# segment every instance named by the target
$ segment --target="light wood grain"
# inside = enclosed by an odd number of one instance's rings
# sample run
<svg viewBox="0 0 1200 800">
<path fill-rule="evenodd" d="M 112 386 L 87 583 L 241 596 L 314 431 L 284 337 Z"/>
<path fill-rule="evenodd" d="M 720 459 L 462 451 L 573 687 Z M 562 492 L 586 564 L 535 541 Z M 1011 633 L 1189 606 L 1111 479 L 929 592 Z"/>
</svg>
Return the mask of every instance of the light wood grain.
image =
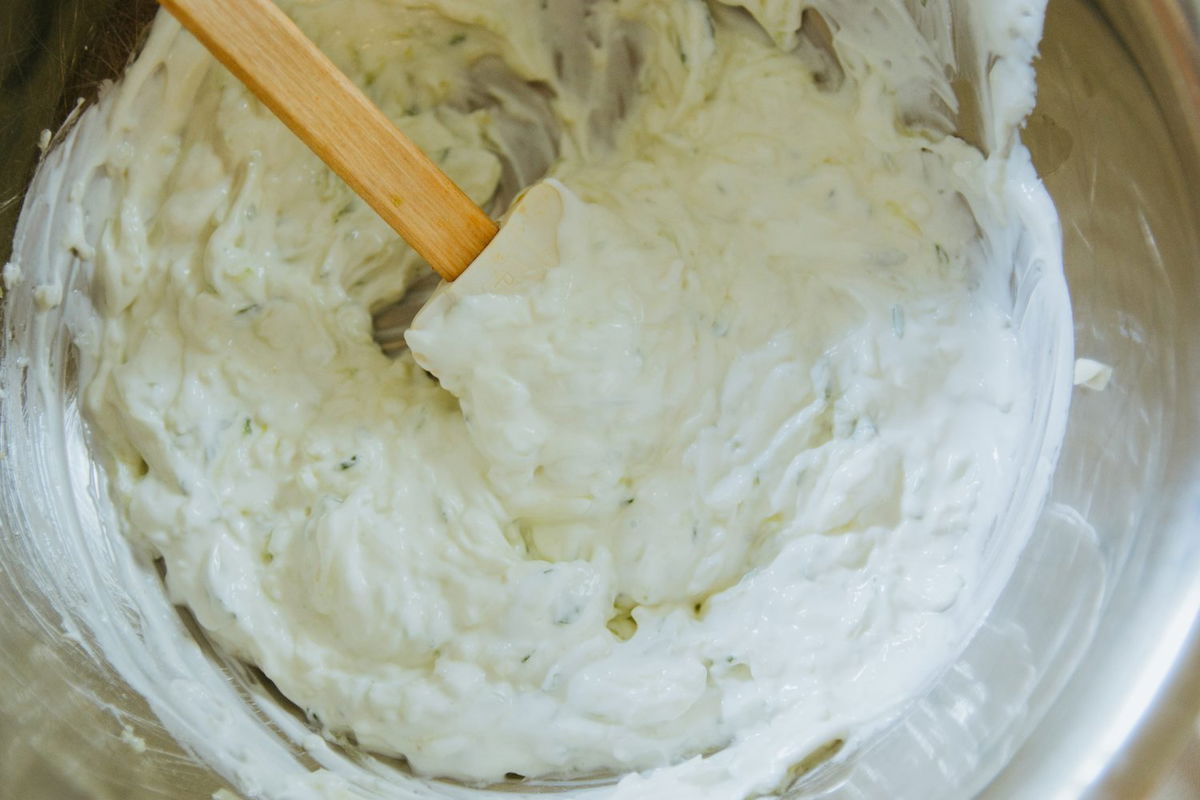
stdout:
<svg viewBox="0 0 1200 800">
<path fill-rule="evenodd" d="M 476 205 L 341 72 L 271 0 L 159 0 L 181 23 L 389 224 L 446 280 L 453 280 L 465 270 L 495 236 L 498 226 Z"/>
</svg>

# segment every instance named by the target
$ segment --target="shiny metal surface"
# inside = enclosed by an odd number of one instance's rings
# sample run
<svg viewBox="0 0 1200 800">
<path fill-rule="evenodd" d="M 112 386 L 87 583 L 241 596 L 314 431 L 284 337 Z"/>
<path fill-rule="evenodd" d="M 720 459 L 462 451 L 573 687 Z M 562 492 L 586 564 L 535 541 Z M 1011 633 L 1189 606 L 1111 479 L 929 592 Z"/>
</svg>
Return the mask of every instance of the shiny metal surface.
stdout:
<svg viewBox="0 0 1200 800">
<path fill-rule="evenodd" d="M 1020 798 L 1143 797 L 1183 742 L 1200 707 L 1200 192 L 1200 4 L 1178 0 L 1051 0 L 1039 80 L 1041 98 L 1025 135 L 1062 217 L 1078 354 L 1113 365 L 1114 381 L 1105 392 L 1078 390 L 1050 501 L 1008 587 L 973 645 L 972 674 L 958 677 L 985 695 L 971 698 L 977 707 L 993 709 L 989 726 L 926 732 L 927 749 L 888 752 L 886 740 L 873 755 L 913 781 L 888 783 L 892 796 Z M 14 565 L 37 532 L 4 522 L 0 532 L 0 780 L 0 798 L 207 798 L 227 782 L 200 766 L 165 733 L 141 701 L 64 634 L 49 636 L 27 608 L 52 616 Z M 113 0 L 8 0 L 0 10 L 0 150 L 10 158 L 0 175 L 0 261 L 34 160 L 39 131 L 61 119 L 97 76 L 116 74 L 154 4 Z M 855 765 L 815 775 L 805 786 L 814 796 L 845 797 Z M 958 782 L 921 795 L 914 794 L 924 773 L 962 776 Z M 0 418 L 0 442 L 9 442 L 8 428 L 37 421 Z M 15 503 L 10 484 L 0 476 L 0 504 Z M 909 718 L 919 726 L 920 703 Z M 921 702 L 946 705 L 936 695 Z"/>
<path fill-rule="evenodd" d="M 1032 119 L 1028 138 L 1063 218 L 1068 278 L 1076 314 L 1077 353 L 1113 363 L 1121 376 L 1105 395 L 1077 394 L 1052 500 L 1074 504 L 1094 525 L 1108 575 L 1101 623 L 1078 671 L 1046 711 L 1043 720 L 986 793 L 986 797 L 1145 797 L 1190 732 L 1200 699 L 1200 250 L 1198 244 L 1200 157 L 1200 4 L 1179 2 L 1110 0 L 1092 6 L 1052 2 L 1038 118 Z M 1048 597 L 1047 614 L 1057 611 Z"/>
</svg>

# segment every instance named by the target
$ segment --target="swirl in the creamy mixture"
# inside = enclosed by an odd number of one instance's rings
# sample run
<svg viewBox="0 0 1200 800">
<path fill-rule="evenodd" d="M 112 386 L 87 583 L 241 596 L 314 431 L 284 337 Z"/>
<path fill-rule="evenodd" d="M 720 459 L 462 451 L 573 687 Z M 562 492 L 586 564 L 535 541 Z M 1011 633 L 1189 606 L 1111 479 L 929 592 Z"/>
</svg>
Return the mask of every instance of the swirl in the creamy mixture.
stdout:
<svg viewBox="0 0 1200 800">
<path fill-rule="evenodd" d="M 478 202 L 502 202 L 548 171 L 565 196 L 556 265 L 537 278 L 490 291 L 466 290 L 428 309 L 408 336 L 412 352 L 390 361 L 372 340 L 372 312 L 401 294 L 421 268 L 383 224 L 184 34 L 160 20 L 153 49 L 117 93 L 104 169 L 112 187 L 111 217 L 95 253 L 104 341 L 86 402 L 128 535 L 165 563 L 167 588 L 215 641 L 256 665 L 327 731 L 408 760 L 417 772 L 476 781 L 645 770 L 720 751 L 706 763 L 741 776 L 733 791 L 767 790 L 813 749 L 887 713 L 942 665 L 970 622 L 956 611 L 976 580 L 982 541 L 1011 483 L 1027 388 L 1005 308 L 988 293 L 976 224 L 962 193 L 984 181 L 985 157 L 958 139 L 902 126 L 891 86 L 845 74 L 827 53 L 776 26 L 774 41 L 743 11 L 695 2 L 590 4 L 586 15 L 492 0 L 309 2 L 282 4 Z M 778 7 L 746 4 L 769 24 Z"/>
</svg>

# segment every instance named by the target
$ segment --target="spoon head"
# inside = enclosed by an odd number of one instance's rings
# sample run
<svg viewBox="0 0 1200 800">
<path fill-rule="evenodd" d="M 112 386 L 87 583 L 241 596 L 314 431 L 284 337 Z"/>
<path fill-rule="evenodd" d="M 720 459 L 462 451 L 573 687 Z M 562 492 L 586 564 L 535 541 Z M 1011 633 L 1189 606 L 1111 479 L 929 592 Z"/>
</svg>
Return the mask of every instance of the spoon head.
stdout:
<svg viewBox="0 0 1200 800">
<path fill-rule="evenodd" d="M 536 184 L 517 197 L 498 234 L 463 274 L 453 283 L 443 285 L 439 291 L 460 296 L 481 293 L 510 294 L 529 284 L 540 280 L 545 273 L 557 263 L 559 256 L 557 236 L 563 213 L 563 197 L 556 181 L 544 181 Z"/>
<path fill-rule="evenodd" d="M 553 181 L 543 181 L 533 186 L 516 199 L 498 234 L 480 255 L 456 281 L 439 285 L 412 321 L 405 338 L 414 355 L 421 362 L 421 341 L 426 332 L 422 323 L 446 315 L 463 297 L 484 294 L 512 294 L 541 279 L 547 271 L 557 264 L 559 259 L 558 232 L 563 213 L 564 203 L 560 185 Z"/>
</svg>

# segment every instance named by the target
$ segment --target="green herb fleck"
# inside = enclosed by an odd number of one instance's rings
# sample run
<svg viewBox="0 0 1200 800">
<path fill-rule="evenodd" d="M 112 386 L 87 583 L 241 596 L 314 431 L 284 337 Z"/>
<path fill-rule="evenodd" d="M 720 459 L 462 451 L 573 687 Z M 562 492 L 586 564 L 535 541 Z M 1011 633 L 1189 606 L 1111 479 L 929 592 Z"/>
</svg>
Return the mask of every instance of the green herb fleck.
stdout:
<svg viewBox="0 0 1200 800">
<path fill-rule="evenodd" d="M 348 470 L 356 465 L 358 461 L 357 455 L 352 455 L 349 459 L 345 460 L 340 463 L 340 469 L 344 471 Z"/>
<path fill-rule="evenodd" d="M 244 421 L 243 428 L 243 435 L 250 435 L 252 432 L 252 422 L 251 418 L 247 417 Z"/>
<path fill-rule="evenodd" d="M 260 308 L 260 304 L 251 304 L 246 306 L 239 309 L 236 314 L 240 316 L 258 311 Z"/>
<path fill-rule="evenodd" d="M 950 264 L 950 259 L 949 255 L 946 250 L 940 243 L 935 243 L 935 252 L 940 263 L 945 264 Z"/>
<path fill-rule="evenodd" d="M 556 614 L 553 620 L 554 624 L 562 626 L 573 624 L 579 617 L 583 609 L 577 605 L 567 609 L 562 609 Z"/>
<path fill-rule="evenodd" d="M 461 44 L 465 41 L 467 37 L 465 33 L 458 33 L 451 37 L 449 41 L 449 45 L 454 46 Z"/>
</svg>

